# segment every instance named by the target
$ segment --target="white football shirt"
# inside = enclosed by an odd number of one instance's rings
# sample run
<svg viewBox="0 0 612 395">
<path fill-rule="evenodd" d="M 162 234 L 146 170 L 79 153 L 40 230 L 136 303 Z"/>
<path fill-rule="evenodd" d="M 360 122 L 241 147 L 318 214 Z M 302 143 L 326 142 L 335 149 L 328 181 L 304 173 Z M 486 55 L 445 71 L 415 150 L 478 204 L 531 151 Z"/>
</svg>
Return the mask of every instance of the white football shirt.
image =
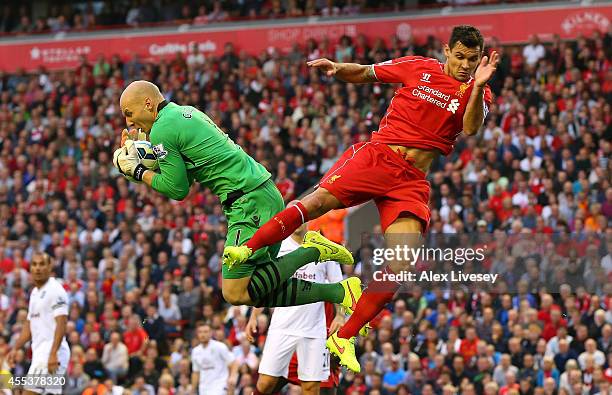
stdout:
<svg viewBox="0 0 612 395">
<path fill-rule="evenodd" d="M 49 355 L 53 342 L 55 334 L 56 324 L 55 318 L 63 315 L 68 315 L 68 307 L 67 303 L 68 299 L 67 293 L 60 283 L 54 277 L 50 277 L 46 283 L 40 288 L 34 287 L 31 293 L 29 301 L 29 308 L 27 317 L 30 322 L 30 327 L 32 338 L 32 349 L 33 357 L 38 360 L 48 360 Z M 64 337 L 60 346 L 60 350 L 69 351 L 68 343 Z"/>
<path fill-rule="evenodd" d="M 229 349 L 224 343 L 211 339 L 206 346 L 200 344 L 193 349 L 191 353 L 192 369 L 200 374 L 199 379 L 200 395 L 208 394 L 212 395 L 225 394 L 225 390 L 229 374 L 228 365 L 234 361 L 235 357 Z"/>
<path fill-rule="evenodd" d="M 279 333 L 309 338 L 327 338 L 326 319 L 325 315 L 324 302 L 317 302 L 309 304 L 297 306 L 281 307 L 275 307 L 268 332 L 271 334 L 275 333 Z M 341 281 L 343 279 L 341 270 L 339 264 L 335 262 L 329 261 L 330 262 L 316 263 L 312 262 L 297 270 L 293 277 L 302 280 L 318 283 L 333 283 Z M 301 245 L 290 237 L 282 242 L 278 256 L 283 256 L 297 249 Z"/>
</svg>

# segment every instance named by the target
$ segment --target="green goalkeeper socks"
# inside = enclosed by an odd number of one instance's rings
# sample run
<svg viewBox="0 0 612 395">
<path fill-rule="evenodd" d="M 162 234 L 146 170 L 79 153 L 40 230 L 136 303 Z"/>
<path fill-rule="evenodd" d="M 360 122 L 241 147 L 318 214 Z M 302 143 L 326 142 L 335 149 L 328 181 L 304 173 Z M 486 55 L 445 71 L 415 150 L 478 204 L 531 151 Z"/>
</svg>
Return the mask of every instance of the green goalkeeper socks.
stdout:
<svg viewBox="0 0 612 395">
<path fill-rule="evenodd" d="M 344 289 L 340 283 L 326 284 L 315 283 L 294 278 L 290 278 L 264 297 L 255 303 L 255 307 L 278 307 L 295 306 L 323 301 L 335 303 L 341 303 L 344 296 Z"/>
<path fill-rule="evenodd" d="M 277 307 L 299 305 L 321 301 L 327 301 L 339 303 L 343 300 L 344 290 L 340 284 L 319 284 L 291 278 L 299 268 L 311 262 L 315 262 L 319 257 L 319 251 L 315 248 L 306 248 L 300 247 L 294 251 L 268 263 L 258 266 L 254 272 L 247 288 L 250 297 L 256 306 L 267 307 Z"/>
</svg>

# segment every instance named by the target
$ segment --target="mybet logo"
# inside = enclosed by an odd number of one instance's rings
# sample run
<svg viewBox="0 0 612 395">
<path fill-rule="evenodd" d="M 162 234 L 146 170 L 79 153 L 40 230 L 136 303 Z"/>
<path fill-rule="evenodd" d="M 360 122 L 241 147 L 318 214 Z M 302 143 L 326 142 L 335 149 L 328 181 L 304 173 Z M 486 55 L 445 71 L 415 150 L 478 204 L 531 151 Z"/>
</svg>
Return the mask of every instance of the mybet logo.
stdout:
<svg viewBox="0 0 612 395">
<path fill-rule="evenodd" d="M 430 80 L 431 74 L 427 73 L 422 73 L 422 76 L 421 81 L 424 82 L 428 83 L 432 82 Z"/>
<path fill-rule="evenodd" d="M 447 107 L 447 111 L 449 111 L 455 114 L 459 107 L 459 100 L 457 99 L 452 99 L 448 105 Z"/>
</svg>

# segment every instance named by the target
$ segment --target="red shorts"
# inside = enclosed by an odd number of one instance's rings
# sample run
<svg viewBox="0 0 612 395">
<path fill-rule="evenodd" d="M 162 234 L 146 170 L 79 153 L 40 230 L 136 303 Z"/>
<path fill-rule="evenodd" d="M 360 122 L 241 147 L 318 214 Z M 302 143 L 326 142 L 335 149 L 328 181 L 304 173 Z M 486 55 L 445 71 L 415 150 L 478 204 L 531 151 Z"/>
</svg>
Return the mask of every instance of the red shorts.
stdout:
<svg viewBox="0 0 612 395">
<path fill-rule="evenodd" d="M 405 214 L 411 214 L 423 222 L 423 233 L 427 229 L 430 219 L 430 210 L 428 205 L 430 192 L 430 185 L 426 178 L 426 174 L 414 166 L 384 143 L 372 142 L 363 142 L 351 146 L 338 160 L 321 180 L 319 187 L 325 188 L 347 207 L 354 206 L 373 199 L 377 206 L 380 216 L 381 225 L 383 232 L 398 218 Z"/>
<path fill-rule="evenodd" d="M 339 374 L 340 368 L 334 364 L 331 365 L 329 378 L 325 381 L 320 383 L 320 388 L 337 388 L 339 384 Z M 301 385 L 301 382 L 298 377 L 298 368 L 297 355 L 298 354 L 294 353 L 290 362 L 287 378 L 288 382 L 295 385 Z"/>
</svg>

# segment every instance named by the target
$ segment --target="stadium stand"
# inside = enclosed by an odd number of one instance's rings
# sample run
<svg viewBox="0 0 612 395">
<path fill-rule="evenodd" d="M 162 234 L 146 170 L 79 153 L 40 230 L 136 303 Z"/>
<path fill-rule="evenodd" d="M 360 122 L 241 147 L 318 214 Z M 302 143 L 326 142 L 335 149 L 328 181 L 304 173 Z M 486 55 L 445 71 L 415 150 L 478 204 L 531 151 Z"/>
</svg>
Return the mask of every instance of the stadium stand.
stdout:
<svg viewBox="0 0 612 395">
<path fill-rule="evenodd" d="M 204 109 L 242 147 L 271 171 L 287 202 L 311 187 L 349 144 L 368 139 L 392 97 L 393 86 L 338 83 L 306 68 L 303 60 L 316 55 L 368 64 L 411 53 L 443 59 L 440 42 L 434 39 L 405 47 L 396 39 L 389 45 L 345 37 L 339 45 L 324 47 L 315 42 L 286 55 L 273 52 L 257 57 L 227 53 L 221 57 L 181 56 L 157 63 L 101 58 L 82 62 L 75 70 L 0 75 L 0 368 L 9 345 L 15 340 L 25 319 L 30 281 L 27 269 L 33 251 L 47 251 L 56 261 L 56 276 L 63 279 L 70 298 L 68 338 L 72 351 L 66 394 L 95 393 L 94 387 L 105 380 L 136 390 L 152 386 L 158 394 L 191 394 L 189 355 L 196 321 L 210 322 L 216 339 L 227 343 L 242 362 L 237 394 L 251 394 L 265 332 L 265 322 L 256 345 L 244 344 L 247 308 L 229 307 L 222 299 L 219 286 L 225 222 L 219 203 L 208 191 L 195 187 L 183 202 L 172 202 L 118 176 L 109 159 L 124 123 L 118 108 L 119 96 L 127 81 L 144 78 L 157 84 L 168 99 Z M 340 394 L 607 394 L 612 382 L 612 188 L 610 184 L 612 127 L 612 37 L 609 32 L 566 42 L 558 39 L 544 46 L 535 40 L 526 46 L 503 46 L 489 40 L 487 52 L 494 48 L 502 53 L 501 64 L 491 85 L 496 97 L 482 132 L 476 138 L 462 139 L 452 156 L 437 162 L 430 175 L 432 186 L 432 231 L 437 234 L 475 232 L 543 235 L 559 233 L 568 238 L 549 254 L 533 257 L 554 266 L 551 273 L 529 264 L 520 249 L 501 243 L 489 257 L 491 266 L 513 263 L 513 276 L 504 279 L 519 291 L 504 293 L 409 289 L 398 294 L 393 305 L 378 317 L 368 338 L 360 340 L 361 375 L 342 374 Z M 370 263 L 372 250 L 381 244 L 375 227 L 357 252 L 360 271 Z M 555 272 L 562 272 L 554 293 L 540 290 Z M 20 353 L 14 374 L 26 372 L 30 356 Z M 586 273 L 575 290 L 563 285 L 574 273 Z M 112 341 L 124 344 L 112 359 L 105 345 Z M 589 258 L 573 259 L 573 249 L 584 249 Z"/>
<path fill-rule="evenodd" d="M 277 0 L 191 1 L 164 1 L 147 2 L 143 0 L 80 2 L 43 2 L 6 0 L 0 11 L 0 34 L 22 35 L 65 32 L 78 32 L 105 29 L 114 29 L 126 26 L 134 28 L 186 24 L 197 26 L 230 21 L 247 21 L 284 18 L 356 16 L 360 14 L 434 8 L 449 6 L 467 6 L 490 5 L 506 3 L 527 3 L 533 0 L 388 0 L 384 1 L 364 0 Z"/>
</svg>

